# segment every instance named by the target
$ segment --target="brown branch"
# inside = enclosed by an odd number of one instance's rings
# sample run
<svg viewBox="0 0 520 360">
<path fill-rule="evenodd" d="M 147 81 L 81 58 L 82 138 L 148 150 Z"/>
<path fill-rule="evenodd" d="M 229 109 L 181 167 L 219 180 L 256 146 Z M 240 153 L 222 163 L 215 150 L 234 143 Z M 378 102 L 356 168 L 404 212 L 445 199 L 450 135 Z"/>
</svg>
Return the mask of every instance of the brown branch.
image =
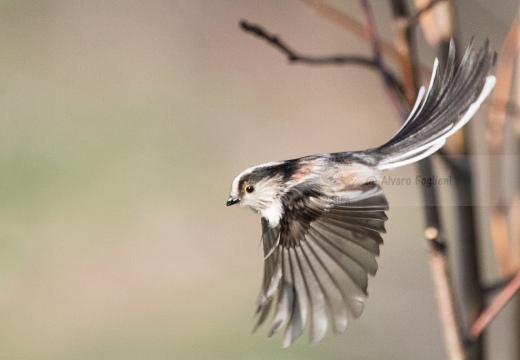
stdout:
<svg viewBox="0 0 520 360">
<path fill-rule="evenodd" d="M 469 336 L 469 341 L 473 342 L 477 340 L 485 329 L 511 299 L 518 291 L 520 287 L 520 273 L 519 271 L 513 279 L 493 301 L 484 312 L 480 315 L 471 328 Z"/>
<path fill-rule="evenodd" d="M 251 33 L 267 41 L 271 45 L 278 49 L 285 54 L 290 62 L 299 62 L 312 65 L 327 65 L 334 64 L 332 65 L 347 64 L 362 65 L 374 68 L 378 67 L 377 62 L 372 59 L 363 56 L 353 55 L 343 55 L 321 56 L 318 57 L 299 54 L 293 50 L 280 39 L 277 35 L 273 35 L 269 33 L 262 27 L 256 24 L 253 24 L 243 19 L 239 24 L 244 31 Z"/>
<path fill-rule="evenodd" d="M 491 106 L 489 114 L 489 120 L 487 140 L 490 151 L 494 153 L 499 152 L 503 144 L 504 126 L 506 120 L 507 110 L 507 106 L 509 102 L 512 80 L 512 76 L 518 51 L 520 46 L 519 36 L 520 30 L 520 23 L 517 17 L 515 18 L 497 58 L 496 73 L 497 82 L 494 91 L 492 95 Z"/>
<path fill-rule="evenodd" d="M 512 272 L 512 256 L 517 255 L 511 253 L 511 249 L 509 241 L 510 240 L 510 236 L 507 217 L 507 210 L 502 206 L 496 206 L 491 209 L 490 219 L 491 233 L 499 275 L 503 277 Z"/>
<path fill-rule="evenodd" d="M 319 15 L 325 18 L 329 21 L 341 27 L 357 37 L 366 41 L 370 41 L 370 36 L 367 32 L 365 26 L 353 17 L 345 13 L 334 6 L 328 3 L 324 0 L 300 0 L 308 7 L 314 11 Z M 398 60 L 398 53 L 391 43 L 381 40 L 380 44 L 382 53 L 386 56 Z"/>
<path fill-rule="evenodd" d="M 418 59 L 412 59 L 411 48 L 411 30 L 407 27 L 408 13 L 407 6 L 399 0 L 391 2 L 394 16 L 395 46 L 398 52 L 398 57 L 401 68 L 406 98 L 411 107 L 414 103 L 418 92 L 420 80 L 416 72 Z"/>
<path fill-rule="evenodd" d="M 332 23 L 337 25 L 357 37 L 365 41 L 370 41 L 369 35 L 366 31 L 364 24 L 363 24 L 350 15 L 342 11 L 336 7 L 330 4 L 325 0 L 299 0 L 305 5 L 319 15 Z M 393 44 L 382 39 L 379 39 L 381 52 L 384 57 L 401 63 L 400 55 L 398 49 L 395 48 Z M 422 66 L 418 63 L 418 68 L 423 76 L 429 76 L 431 70 L 429 66 Z M 406 25 L 408 22 L 408 17 L 405 21 Z"/>
<path fill-rule="evenodd" d="M 509 275 L 504 278 L 500 279 L 493 283 L 484 286 L 483 288 L 487 295 L 488 294 L 494 294 L 499 292 L 503 290 L 513 279 L 516 275 L 517 270 L 511 275 Z"/>
<path fill-rule="evenodd" d="M 492 97 L 487 134 L 487 143 L 489 151 L 492 155 L 500 155 L 505 151 L 504 146 L 505 126 L 507 119 L 507 108 L 510 98 L 512 82 L 512 75 L 514 72 L 515 61 L 520 47 L 520 23 L 517 16 L 513 22 L 499 53 L 496 74 L 497 81 Z M 512 271 L 513 267 L 513 260 L 518 256 L 512 252 L 511 241 L 516 240 L 511 237 L 507 216 L 508 209 L 496 205 L 491 211 L 491 223 L 492 237 L 499 274 L 504 276 Z M 505 165 L 501 162 L 494 161 L 490 163 L 491 170 L 490 175 L 491 192 L 493 197 L 499 199 L 510 198 L 502 189 L 498 189 L 493 185 L 499 183 L 504 174 L 503 170 Z"/>
<path fill-rule="evenodd" d="M 425 231 L 425 237 L 429 242 L 429 262 L 432 275 L 439 314 L 441 321 L 446 349 L 450 359 L 465 359 L 463 343 L 458 328 L 457 319 L 454 306 L 454 300 L 449 279 L 447 275 L 449 271 L 446 257 L 444 251 L 437 251 L 439 235 L 437 229 L 428 227 Z"/>
<path fill-rule="evenodd" d="M 367 0 L 361 0 L 360 2 L 366 24 L 366 32 L 368 35 L 368 39 L 372 46 L 373 55 L 375 61 L 378 65 L 385 87 L 387 95 L 403 121 L 407 118 L 409 112 L 405 102 L 398 96 L 393 88 L 391 79 L 386 71 L 381 52 L 380 42 L 378 37 L 373 13 Z M 406 94 L 406 87 L 405 92 Z"/>
<path fill-rule="evenodd" d="M 393 101 L 397 103 L 396 107 L 401 115 L 406 115 L 406 111 L 400 108 L 401 101 L 398 95 L 403 93 L 403 86 L 392 73 L 384 64 L 381 60 L 378 43 L 374 45 L 374 55 L 372 59 L 364 56 L 354 55 L 314 56 L 303 55 L 294 51 L 283 41 L 276 35 L 271 34 L 262 27 L 244 20 L 240 21 L 240 27 L 245 31 L 253 34 L 264 40 L 277 49 L 284 53 L 289 61 L 313 65 L 356 65 L 365 66 L 379 71 L 383 77 Z M 372 37 L 371 43 L 377 42 L 376 37 Z"/>
<path fill-rule="evenodd" d="M 430 270 L 432 276 L 439 314 L 442 327 L 445 346 L 450 359 L 465 359 L 465 351 L 456 311 L 453 287 L 446 254 L 446 245 L 443 234 L 443 228 L 439 208 L 439 203 L 435 187 L 423 187 L 422 190 L 425 207 L 424 206 L 426 224 L 425 237 L 427 241 Z M 417 73 L 419 66 L 419 61 L 416 53 L 410 25 L 408 27 L 409 11 L 406 1 L 400 0 L 391 0 L 394 19 L 394 26 L 396 34 L 396 47 L 399 51 L 399 56 L 404 79 L 404 83 L 408 100 L 412 104 L 415 98 L 419 84 L 419 77 Z M 420 173 L 426 177 L 433 177 L 434 173 L 431 159 L 427 158 L 419 162 Z"/>
</svg>

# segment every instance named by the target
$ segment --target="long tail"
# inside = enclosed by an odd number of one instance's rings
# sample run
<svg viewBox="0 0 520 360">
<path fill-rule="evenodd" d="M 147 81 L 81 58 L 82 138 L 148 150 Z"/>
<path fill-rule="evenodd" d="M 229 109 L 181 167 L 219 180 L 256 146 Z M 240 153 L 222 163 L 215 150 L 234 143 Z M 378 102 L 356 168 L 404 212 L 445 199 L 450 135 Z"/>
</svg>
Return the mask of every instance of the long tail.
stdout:
<svg viewBox="0 0 520 360">
<path fill-rule="evenodd" d="M 443 75 L 438 74 L 438 60 L 435 59 L 433 71 L 429 87 L 426 93 L 424 86 L 420 89 L 416 102 L 408 118 L 398 132 L 388 142 L 377 148 L 366 151 L 376 158 L 378 170 L 389 169 L 409 164 L 420 160 L 432 154 L 444 145 L 447 138 L 465 125 L 479 109 L 480 105 L 490 93 L 495 85 L 496 79 L 490 72 L 495 64 L 496 53 L 490 49 L 488 40 L 480 50 L 474 50 L 471 42 L 458 69 L 455 69 L 455 45 L 451 41 L 446 68 Z"/>
</svg>

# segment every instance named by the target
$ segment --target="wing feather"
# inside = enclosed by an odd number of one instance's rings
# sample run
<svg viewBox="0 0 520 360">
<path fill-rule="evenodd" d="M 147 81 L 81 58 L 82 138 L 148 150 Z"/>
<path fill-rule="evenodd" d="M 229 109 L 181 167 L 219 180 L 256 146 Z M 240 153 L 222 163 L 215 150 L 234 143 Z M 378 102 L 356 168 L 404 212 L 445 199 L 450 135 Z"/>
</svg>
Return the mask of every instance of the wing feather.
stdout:
<svg viewBox="0 0 520 360">
<path fill-rule="evenodd" d="M 329 241 L 320 233 L 313 230 L 310 231 L 312 236 L 317 239 L 316 244 L 322 248 L 326 252 L 330 259 L 336 263 L 351 279 L 351 280 L 363 294 L 367 295 L 366 291 L 368 284 L 368 280 L 367 271 L 346 251 L 341 248 L 341 244 L 337 245 L 334 241 Z"/>
<path fill-rule="evenodd" d="M 341 192 L 334 196 L 313 192 L 302 195 L 302 191 L 295 191 L 296 200 L 286 197 L 284 205 L 284 217 L 277 228 L 270 228 L 266 220 L 262 220 L 265 261 L 264 278 L 259 298 L 257 312 L 259 316 L 257 326 L 264 322 L 270 310 L 276 303 L 269 336 L 285 326 L 283 341 L 284 346 L 288 346 L 301 336 L 308 325 L 311 343 L 317 343 L 325 336 L 329 322 L 336 333 L 344 331 L 349 321 L 360 316 L 367 296 L 368 274 L 375 275 L 377 268 L 376 258 L 379 254 L 379 246 L 382 242 L 381 233 L 385 232 L 384 223 L 387 219 L 386 212 L 388 205 L 380 187 L 374 185 Z"/>
<path fill-rule="evenodd" d="M 314 225 L 314 227 L 324 232 L 330 236 L 333 236 L 339 239 L 348 239 L 349 242 L 370 251 L 375 255 L 379 255 L 379 244 L 382 244 L 382 239 L 379 233 L 372 233 L 362 228 L 358 228 L 345 224 L 344 226 L 340 226 L 336 223 L 325 221 Z"/>
<path fill-rule="evenodd" d="M 312 263 L 308 259 L 306 252 L 303 247 L 300 246 L 295 248 L 296 257 L 299 263 L 302 274 L 306 284 L 310 302 L 310 315 L 311 319 L 310 334 L 311 343 L 315 344 L 321 340 L 326 334 L 328 323 L 328 318 L 326 310 L 326 300 L 318 279 L 315 274 Z"/>
<path fill-rule="evenodd" d="M 301 247 L 305 250 L 304 254 L 313 271 L 319 287 L 324 296 L 325 302 L 330 315 L 331 314 L 333 327 L 336 331 L 343 331 L 346 327 L 348 321 L 347 314 L 343 297 L 335 278 L 330 272 L 330 268 L 326 265 L 322 259 L 323 255 L 313 241 L 311 236 L 309 240 L 301 243 Z"/>
<path fill-rule="evenodd" d="M 307 286 L 299 265 L 298 256 L 294 248 L 289 248 L 287 251 L 289 255 L 289 259 L 293 278 L 294 279 L 295 293 L 291 315 L 290 319 L 284 334 L 284 346 L 288 346 L 301 336 L 307 323 L 307 318 L 309 302 Z"/>
<path fill-rule="evenodd" d="M 279 293 L 277 307 L 272 326 L 268 336 L 270 337 L 281 327 L 286 324 L 293 309 L 294 305 L 294 285 L 290 266 L 288 250 L 287 248 L 281 248 L 281 261 L 282 275 L 281 280 L 279 283 Z"/>
<path fill-rule="evenodd" d="M 334 329 L 337 333 L 344 331 L 347 325 L 349 318 L 356 318 L 361 315 L 363 308 L 363 303 L 367 296 L 366 289 L 368 282 L 366 272 L 350 261 L 351 259 L 340 253 L 334 251 L 335 249 L 326 245 L 320 241 L 309 241 L 309 245 L 315 250 L 315 254 L 319 256 L 322 267 L 326 270 L 332 282 L 341 294 L 342 298 L 343 306 L 346 306 L 347 313 L 344 317 L 342 311 L 338 316 L 334 310 L 339 308 L 331 303 L 331 314 L 335 320 L 335 325 Z M 344 310 L 341 306 L 340 310 Z"/>
<path fill-rule="evenodd" d="M 321 224 L 314 224 L 314 229 L 320 233 L 322 240 L 334 244 L 335 248 L 350 258 L 352 262 L 356 263 L 366 271 L 372 275 L 375 275 L 377 268 L 377 263 L 375 259 L 375 254 L 368 252 L 365 248 L 361 247 L 349 239 L 342 237 L 345 234 L 351 235 L 353 240 L 355 238 L 356 234 L 352 232 L 348 232 L 333 231 L 329 226 L 319 223 Z"/>
</svg>

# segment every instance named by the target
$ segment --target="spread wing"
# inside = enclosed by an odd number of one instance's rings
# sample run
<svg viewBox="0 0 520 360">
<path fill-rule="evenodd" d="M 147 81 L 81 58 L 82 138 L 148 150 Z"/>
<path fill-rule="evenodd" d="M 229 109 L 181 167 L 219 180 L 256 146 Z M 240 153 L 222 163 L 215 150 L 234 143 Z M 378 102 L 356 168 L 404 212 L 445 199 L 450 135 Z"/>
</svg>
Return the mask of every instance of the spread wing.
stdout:
<svg viewBox="0 0 520 360">
<path fill-rule="evenodd" d="M 367 296 L 368 274 L 375 275 L 377 268 L 376 258 L 379 254 L 379 245 L 383 242 L 380 233 L 385 232 L 384 223 L 387 218 L 384 211 L 389 208 L 380 186 L 373 184 L 367 184 L 326 197 L 314 190 L 295 189 L 284 195 L 284 216 L 277 227 L 271 228 L 266 220 L 262 219 L 263 239 L 265 260 L 264 279 L 258 302 L 258 326 L 264 322 L 274 305 L 274 315 L 269 336 L 284 326 L 284 346 L 288 346 L 301 335 L 309 322 L 311 343 L 319 342 L 327 332 L 329 320 L 335 332 L 344 331 L 350 318 L 358 318 L 363 310 L 363 303 Z"/>
</svg>

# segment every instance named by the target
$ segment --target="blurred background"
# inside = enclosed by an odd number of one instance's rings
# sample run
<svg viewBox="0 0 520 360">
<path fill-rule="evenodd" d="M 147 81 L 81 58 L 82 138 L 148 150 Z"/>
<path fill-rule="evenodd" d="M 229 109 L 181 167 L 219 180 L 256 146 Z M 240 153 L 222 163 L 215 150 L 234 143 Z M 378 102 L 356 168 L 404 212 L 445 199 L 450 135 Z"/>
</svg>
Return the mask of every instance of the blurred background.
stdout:
<svg viewBox="0 0 520 360">
<path fill-rule="evenodd" d="M 252 334 L 255 303 L 263 272 L 259 217 L 248 210 L 225 207 L 232 179 L 245 168 L 256 164 L 317 153 L 364 149 L 382 144 L 399 128 L 399 119 L 386 96 L 377 72 L 355 66 L 315 67 L 289 64 L 279 52 L 238 29 L 241 18 L 263 25 L 302 52 L 315 55 L 339 53 L 370 54 L 370 45 L 320 17 L 297 1 L 96 1 L 0 1 L 0 359 L 341 359 L 443 359 L 445 355 L 423 237 L 423 217 L 419 187 L 386 189 L 391 208 L 377 276 L 371 280 L 364 314 L 341 335 L 330 334 L 319 344 L 312 347 L 304 337 L 287 349 L 281 349 L 281 336 L 266 340 L 267 326 Z M 466 0 L 455 3 L 461 44 L 467 44 L 472 35 L 480 45 L 487 36 L 498 49 L 518 8 L 515 1 L 486 2 Z M 508 345 L 516 340 L 506 326 L 488 341 L 495 358 L 508 358 Z M 390 10 L 387 2 L 373 2 L 380 33 L 391 39 Z M 422 63 L 430 67 L 435 54 L 419 39 Z M 330 1 L 360 19 L 357 2 Z M 415 166 L 397 170 L 394 176 L 415 178 Z M 511 316 L 508 308 L 500 317 Z"/>
</svg>

